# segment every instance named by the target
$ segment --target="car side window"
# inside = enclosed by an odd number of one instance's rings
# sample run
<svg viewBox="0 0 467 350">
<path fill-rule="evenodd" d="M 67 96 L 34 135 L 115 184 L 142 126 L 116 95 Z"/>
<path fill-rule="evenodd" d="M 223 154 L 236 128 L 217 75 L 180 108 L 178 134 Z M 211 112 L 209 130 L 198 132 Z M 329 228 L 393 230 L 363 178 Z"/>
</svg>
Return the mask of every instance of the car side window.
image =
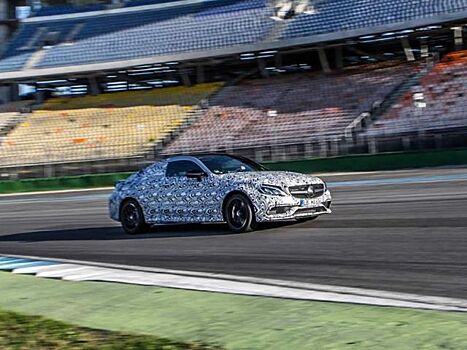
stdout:
<svg viewBox="0 0 467 350">
<path fill-rule="evenodd" d="M 179 160 L 181 161 L 175 161 L 168 163 L 166 171 L 166 176 L 169 177 L 183 177 L 187 175 L 187 173 L 192 172 L 204 172 L 197 164 L 191 161 L 183 160 Z"/>
</svg>

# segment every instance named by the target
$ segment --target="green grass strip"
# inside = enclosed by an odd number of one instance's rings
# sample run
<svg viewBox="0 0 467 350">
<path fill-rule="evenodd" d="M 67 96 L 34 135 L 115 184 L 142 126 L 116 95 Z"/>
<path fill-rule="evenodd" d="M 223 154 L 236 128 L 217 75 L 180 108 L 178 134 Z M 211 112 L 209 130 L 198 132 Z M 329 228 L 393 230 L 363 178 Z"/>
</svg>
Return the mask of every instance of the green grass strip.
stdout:
<svg viewBox="0 0 467 350">
<path fill-rule="evenodd" d="M 65 190 L 92 188 L 105 187 L 114 186 L 117 181 L 127 178 L 131 173 L 110 173 L 108 174 L 100 174 L 51 178 L 28 179 L 15 181 L 16 180 L 0 181 L 0 193 L 16 193 L 38 191 Z"/>
<path fill-rule="evenodd" d="M 187 343 L 179 342 L 163 339 L 148 335 L 141 335 L 127 334 L 119 332 L 113 332 L 80 327 L 70 325 L 63 322 L 52 320 L 37 316 L 24 315 L 8 311 L 0 310 L 0 349 L 5 350 L 23 349 L 46 350 L 89 350 L 93 349 L 112 350 L 191 350 L 214 349 L 199 343 Z"/>
<path fill-rule="evenodd" d="M 197 342 L 217 345 L 230 349 L 321 349 L 355 349 L 362 350 L 389 349 L 394 350 L 467 349 L 467 314 L 320 302 L 300 301 L 161 288 L 96 282 L 70 282 L 4 273 L 0 273 L 0 307 L 22 313 L 39 315 L 89 328 L 145 334 L 187 343 Z"/>
</svg>

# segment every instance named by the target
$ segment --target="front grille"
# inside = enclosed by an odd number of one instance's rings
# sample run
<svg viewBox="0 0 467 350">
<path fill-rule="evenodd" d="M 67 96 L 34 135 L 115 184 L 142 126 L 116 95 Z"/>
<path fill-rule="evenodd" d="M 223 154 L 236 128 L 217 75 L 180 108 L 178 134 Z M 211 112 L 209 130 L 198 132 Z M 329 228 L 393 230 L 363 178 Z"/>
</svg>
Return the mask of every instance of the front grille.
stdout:
<svg viewBox="0 0 467 350">
<path fill-rule="evenodd" d="M 324 194 L 325 190 L 324 184 L 314 184 L 310 185 L 306 185 L 292 186 L 288 187 L 290 194 L 296 198 L 313 198 L 321 196 Z"/>
</svg>

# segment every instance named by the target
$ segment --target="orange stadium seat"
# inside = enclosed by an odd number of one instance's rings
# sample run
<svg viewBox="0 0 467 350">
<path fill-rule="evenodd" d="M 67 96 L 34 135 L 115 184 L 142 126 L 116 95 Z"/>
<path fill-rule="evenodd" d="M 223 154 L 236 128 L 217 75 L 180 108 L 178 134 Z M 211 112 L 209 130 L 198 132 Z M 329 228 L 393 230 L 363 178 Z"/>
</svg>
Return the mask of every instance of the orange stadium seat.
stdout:
<svg viewBox="0 0 467 350">
<path fill-rule="evenodd" d="M 467 106 L 467 50 L 450 53 L 444 57 L 442 61 L 435 65 L 430 72 L 420 79 L 419 84 L 415 86 L 408 92 L 368 129 L 367 134 L 374 136 L 384 134 L 396 134 L 426 130 L 466 127 L 467 123 L 465 116 L 465 110 Z M 425 107 L 416 106 L 414 94 L 422 96 Z"/>
<path fill-rule="evenodd" d="M 189 128 L 163 150 L 164 154 L 225 150 L 281 144 L 290 144 L 305 143 L 314 140 L 328 140 L 342 137 L 345 127 L 361 113 L 369 110 L 375 102 L 382 101 L 389 92 L 415 70 L 416 66 L 394 63 L 361 66 L 357 69 L 351 69 L 342 73 L 328 75 L 319 73 L 303 73 L 258 80 L 248 80 L 236 86 L 230 86 L 222 90 L 211 102 L 211 107 Z M 268 116 L 267 110 L 277 110 L 276 116 Z"/>
</svg>

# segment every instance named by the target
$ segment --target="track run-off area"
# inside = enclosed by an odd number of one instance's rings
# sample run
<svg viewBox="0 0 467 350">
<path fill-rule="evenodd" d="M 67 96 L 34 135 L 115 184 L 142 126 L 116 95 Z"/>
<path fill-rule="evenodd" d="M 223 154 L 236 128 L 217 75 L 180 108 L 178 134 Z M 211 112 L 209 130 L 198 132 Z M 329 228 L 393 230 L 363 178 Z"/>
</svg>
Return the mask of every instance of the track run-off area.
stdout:
<svg viewBox="0 0 467 350">
<path fill-rule="evenodd" d="M 0 254 L 55 258 L 189 271 L 193 271 L 370 289 L 467 299 L 467 168 L 437 168 L 432 169 L 346 174 L 323 174 L 333 194 L 333 213 L 310 222 L 267 225 L 254 232 L 245 234 L 231 234 L 224 225 L 188 225 L 156 226 L 151 233 L 134 236 L 125 235 L 117 223 L 110 220 L 107 213 L 107 197 L 111 190 L 97 190 L 55 193 L 0 196 Z"/>
</svg>

